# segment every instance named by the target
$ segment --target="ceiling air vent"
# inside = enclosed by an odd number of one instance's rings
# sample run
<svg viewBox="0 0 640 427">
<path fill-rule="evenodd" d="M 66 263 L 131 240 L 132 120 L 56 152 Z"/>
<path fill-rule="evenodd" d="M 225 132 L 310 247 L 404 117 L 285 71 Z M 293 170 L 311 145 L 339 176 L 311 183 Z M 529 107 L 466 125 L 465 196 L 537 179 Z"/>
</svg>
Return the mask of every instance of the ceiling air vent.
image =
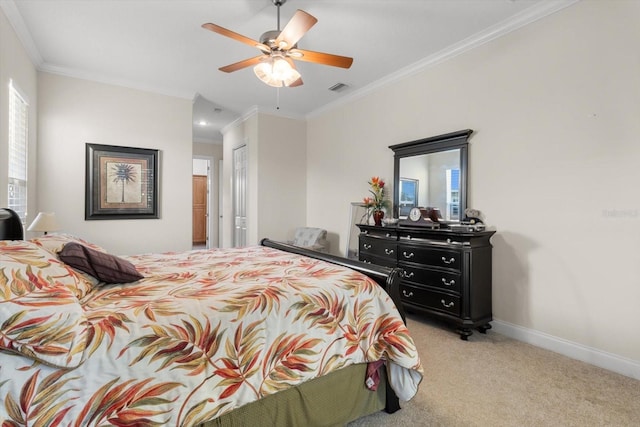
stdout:
<svg viewBox="0 0 640 427">
<path fill-rule="evenodd" d="M 331 91 L 338 92 L 348 88 L 348 85 L 343 83 L 336 83 L 336 84 L 330 87 L 329 90 Z"/>
</svg>

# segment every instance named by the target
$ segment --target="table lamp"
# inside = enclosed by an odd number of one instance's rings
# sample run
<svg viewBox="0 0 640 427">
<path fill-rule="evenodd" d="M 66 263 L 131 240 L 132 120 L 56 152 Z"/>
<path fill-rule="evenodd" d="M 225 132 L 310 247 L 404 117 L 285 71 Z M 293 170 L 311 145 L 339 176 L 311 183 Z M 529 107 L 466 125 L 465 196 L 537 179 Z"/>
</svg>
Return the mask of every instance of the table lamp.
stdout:
<svg viewBox="0 0 640 427">
<path fill-rule="evenodd" d="M 60 228 L 56 220 L 55 213 L 39 212 L 35 219 L 30 225 L 27 230 L 30 231 L 40 232 L 44 232 L 44 235 L 51 231 L 56 231 L 60 229 Z"/>
</svg>

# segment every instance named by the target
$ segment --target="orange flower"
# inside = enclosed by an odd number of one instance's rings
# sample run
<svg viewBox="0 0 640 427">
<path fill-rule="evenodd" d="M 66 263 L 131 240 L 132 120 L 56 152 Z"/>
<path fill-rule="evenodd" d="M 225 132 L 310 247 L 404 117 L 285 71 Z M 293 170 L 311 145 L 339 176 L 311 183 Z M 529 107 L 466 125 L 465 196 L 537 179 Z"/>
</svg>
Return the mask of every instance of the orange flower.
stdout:
<svg viewBox="0 0 640 427">
<path fill-rule="evenodd" d="M 369 191 L 373 197 L 365 197 L 363 200 L 366 207 L 375 211 L 381 210 L 387 206 L 388 202 L 385 197 L 385 182 L 377 176 L 373 176 L 368 183 L 371 187 Z"/>
</svg>

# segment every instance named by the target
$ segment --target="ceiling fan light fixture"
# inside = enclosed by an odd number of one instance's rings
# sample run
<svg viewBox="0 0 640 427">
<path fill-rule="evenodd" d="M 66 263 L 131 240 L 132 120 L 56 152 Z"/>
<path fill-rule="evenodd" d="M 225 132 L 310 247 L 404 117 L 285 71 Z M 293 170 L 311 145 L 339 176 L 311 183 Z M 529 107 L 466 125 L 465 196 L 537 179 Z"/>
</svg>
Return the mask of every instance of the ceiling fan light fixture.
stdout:
<svg viewBox="0 0 640 427">
<path fill-rule="evenodd" d="M 292 84 L 297 81 L 301 78 L 301 74 L 297 71 L 294 69 L 292 69 L 292 73 L 290 74 L 286 80 L 283 80 L 283 84 L 288 87 Z"/>
<path fill-rule="evenodd" d="M 258 48 L 263 54 L 218 68 L 222 72 L 231 73 L 252 66 L 256 75 L 261 81 L 270 86 L 277 87 L 287 86 L 294 87 L 302 86 L 303 82 L 300 74 L 297 70 L 293 60 L 300 60 L 308 62 L 344 68 L 350 68 L 353 58 L 319 52 L 297 49 L 297 42 L 318 22 L 317 18 L 302 10 L 297 10 L 282 30 L 280 24 L 280 7 L 288 0 L 271 0 L 277 8 L 277 29 L 263 33 L 258 41 L 212 23 L 202 24 L 203 28 L 248 45 Z"/>
<path fill-rule="evenodd" d="M 286 80 L 290 78 L 296 71 L 292 68 L 288 62 L 281 58 L 278 57 L 273 59 L 272 75 L 276 78 L 280 80 Z"/>
<path fill-rule="evenodd" d="M 272 66 L 271 61 L 265 61 L 260 63 L 254 67 L 254 72 L 259 79 L 266 84 L 273 87 L 282 87 L 282 82 L 275 79 L 272 74 Z"/>
<path fill-rule="evenodd" d="M 301 76 L 299 72 L 290 66 L 290 65 L 284 58 L 276 57 L 260 63 L 254 67 L 254 72 L 259 79 L 266 84 L 273 87 L 277 87 L 288 86 L 298 80 Z"/>
</svg>

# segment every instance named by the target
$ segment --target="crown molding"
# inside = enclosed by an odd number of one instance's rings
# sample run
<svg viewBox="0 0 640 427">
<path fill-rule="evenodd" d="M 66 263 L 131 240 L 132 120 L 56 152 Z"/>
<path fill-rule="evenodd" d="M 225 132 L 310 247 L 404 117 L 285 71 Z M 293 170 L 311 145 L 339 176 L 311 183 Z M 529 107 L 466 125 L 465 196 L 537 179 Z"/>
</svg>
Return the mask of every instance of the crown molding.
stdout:
<svg viewBox="0 0 640 427">
<path fill-rule="evenodd" d="M 325 105 L 307 114 L 306 119 L 315 117 L 366 96 L 384 87 L 416 74 L 428 68 L 453 58 L 461 54 L 491 41 L 554 13 L 581 1 L 579 0 L 550 0 L 541 2 L 521 12 L 506 20 L 486 29 L 417 62 L 370 84 L 346 96 Z"/>
<path fill-rule="evenodd" d="M 18 38 L 22 44 L 35 67 L 38 68 L 42 65 L 44 61 L 31 36 L 14 1 L 15 0 L 4 0 L 0 2 L 0 6 L 11 25 L 16 33 Z"/>
<path fill-rule="evenodd" d="M 193 100 L 196 94 L 192 92 L 189 93 L 161 87 L 140 85 L 142 84 L 136 82 L 113 78 L 95 73 L 80 71 L 47 63 L 43 59 L 32 38 L 16 5 L 14 0 L 1 0 L 0 7 L 4 12 L 31 60 L 38 71 L 107 84 L 119 86 L 185 99 Z"/>
<path fill-rule="evenodd" d="M 45 63 L 38 68 L 38 71 L 74 78 L 100 83 L 112 85 L 164 95 L 179 98 L 186 99 L 193 102 L 195 96 L 195 92 L 179 91 L 151 85 L 143 85 L 138 82 L 131 81 L 122 79 L 118 79 L 96 73 L 80 71 L 75 69 L 51 65 Z"/>
<path fill-rule="evenodd" d="M 406 78 L 511 32 L 540 19 L 579 2 L 581 0 L 551 0 L 541 2 L 506 20 L 402 69 L 332 102 L 325 105 L 307 114 L 299 114 L 279 110 L 275 113 L 268 107 L 253 106 L 240 117 L 223 128 L 220 133 L 224 134 L 231 128 L 257 112 L 299 120 L 309 119 L 366 96 L 384 87 Z M 0 5 L 28 54 L 38 71 L 107 84 L 125 87 L 193 101 L 198 94 L 194 92 L 178 91 L 164 87 L 142 85 L 138 82 L 119 79 L 91 72 L 86 72 L 45 63 L 32 38 L 23 20 L 14 0 L 1 0 Z"/>
<path fill-rule="evenodd" d="M 259 107 L 256 105 L 254 105 L 240 115 L 241 116 L 236 119 L 222 128 L 220 132 L 223 136 L 230 130 L 259 112 Z"/>
</svg>

